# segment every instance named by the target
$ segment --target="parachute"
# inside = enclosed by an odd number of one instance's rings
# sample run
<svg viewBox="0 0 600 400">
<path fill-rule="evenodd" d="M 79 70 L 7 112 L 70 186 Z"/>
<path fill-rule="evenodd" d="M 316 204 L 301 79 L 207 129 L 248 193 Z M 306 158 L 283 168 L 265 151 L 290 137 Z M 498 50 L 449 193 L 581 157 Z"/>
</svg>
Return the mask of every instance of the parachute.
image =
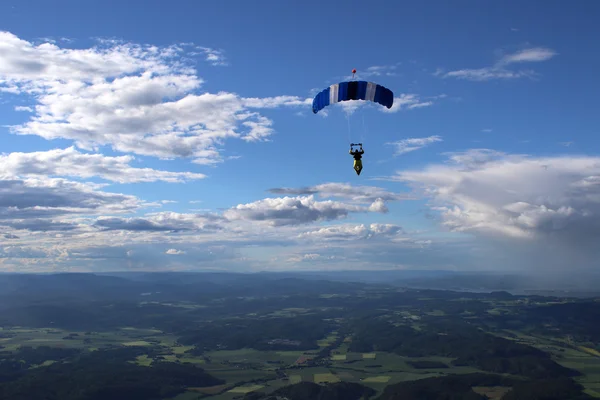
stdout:
<svg viewBox="0 0 600 400">
<path fill-rule="evenodd" d="M 382 105 L 389 109 L 392 107 L 394 99 L 393 92 L 389 89 L 376 83 L 364 81 L 348 81 L 334 84 L 320 92 L 314 97 L 312 105 L 313 113 L 317 113 L 324 108 L 332 104 L 345 101 L 356 100 L 361 100 L 374 102 Z"/>
<path fill-rule="evenodd" d="M 353 100 L 362 100 L 377 103 L 389 109 L 393 106 L 394 98 L 393 92 L 389 89 L 376 83 L 364 81 L 356 81 L 352 80 L 334 84 L 324 89 L 315 96 L 312 103 L 312 110 L 315 115 L 321 110 L 333 104 Z M 352 143 L 351 137 L 352 135 L 351 129 L 350 112 L 346 116 L 348 123 L 348 140 L 350 143 L 350 153 L 354 158 L 354 169 L 357 175 L 360 175 L 362 168 L 362 156 L 364 152 L 362 145 L 362 138 L 360 143 Z M 363 131 L 366 131 L 366 127 L 363 113 L 362 117 L 363 127 Z M 360 146 L 360 150 L 353 150 L 354 146 Z M 352 69 L 353 79 L 357 69 Z"/>
</svg>

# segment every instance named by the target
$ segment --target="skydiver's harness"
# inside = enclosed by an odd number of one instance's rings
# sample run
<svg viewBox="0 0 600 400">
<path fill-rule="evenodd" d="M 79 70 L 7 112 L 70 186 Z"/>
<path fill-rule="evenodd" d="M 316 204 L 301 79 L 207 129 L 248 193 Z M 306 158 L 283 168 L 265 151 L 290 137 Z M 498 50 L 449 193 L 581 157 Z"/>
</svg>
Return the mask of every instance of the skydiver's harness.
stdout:
<svg viewBox="0 0 600 400">
<path fill-rule="evenodd" d="M 364 151 L 362 147 L 362 143 L 351 143 L 350 146 L 350 154 L 353 155 L 354 159 L 357 160 L 361 160 Z M 360 146 L 360 151 L 358 150 L 354 150 L 353 147 L 355 146 Z"/>
</svg>

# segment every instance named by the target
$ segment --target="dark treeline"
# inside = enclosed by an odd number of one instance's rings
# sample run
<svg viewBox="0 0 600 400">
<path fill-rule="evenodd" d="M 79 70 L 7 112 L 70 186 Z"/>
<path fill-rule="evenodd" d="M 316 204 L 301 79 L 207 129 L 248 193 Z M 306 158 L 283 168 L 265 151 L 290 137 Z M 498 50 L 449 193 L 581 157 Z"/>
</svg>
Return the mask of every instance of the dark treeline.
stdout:
<svg viewBox="0 0 600 400">
<path fill-rule="evenodd" d="M 582 388 L 571 379 L 566 377 L 551 380 L 545 379 L 525 382 L 516 378 L 511 378 L 493 374 L 466 374 L 464 375 L 454 375 L 436 378 L 429 378 L 389 385 L 385 388 L 384 393 L 375 400 L 486 400 L 489 398 L 473 391 L 473 387 L 491 387 L 495 386 L 512 387 L 502 398 L 502 400 L 584 400 L 592 398 L 582 392 Z"/>
<path fill-rule="evenodd" d="M 334 325 L 324 320 L 322 314 L 299 316 L 292 318 L 274 318 L 231 320 L 218 321 L 208 324 L 197 330 L 182 332 L 179 341 L 183 345 L 195 345 L 197 353 L 216 348 L 239 349 L 246 347 L 262 350 L 288 350 L 292 349 L 305 350 L 318 348 L 316 341 L 321 339 L 334 329 Z M 279 343 L 269 344 L 273 339 L 285 339 L 298 342 L 294 344 L 283 344 Z"/>
<path fill-rule="evenodd" d="M 223 380 L 213 377 L 202 369 L 190 364 L 166 363 L 155 363 L 150 367 L 137 366 L 129 361 L 139 354 L 145 354 L 144 349 L 136 348 L 113 350 L 99 350 L 71 360 L 67 363 L 57 362 L 49 366 L 21 371 L 15 379 L 0 383 L 0 399 L 29 400 L 33 399 L 44 400 L 157 400 L 174 396 L 184 391 L 186 387 L 200 387 L 224 384 Z"/>
<path fill-rule="evenodd" d="M 564 399 L 575 400 L 590 400 L 594 398 L 582 392 L 582 386 L 578 384 L 571 379 L 564 377 L 554 379 L 545 379 L 526 382 L 520 382 L 515 385 L 512 390 L 505 395 L 501 400 L 560 400 Z"/>
<path fill-rule="evenodd" d="M 553 361 L 548 354 L 535 348 L 517 343 L 485 333 L 465 323 L 455 323 L 447 325 L 431 323 L 426 329 L 416 330 L 407 325 L 397 326 L 389 322 L 373 318 L 368 320 L 363 320 L 355 322 L 355 335 L 348 350 L 358 352 L 385 351 L 409 357 L 441 356 L 457 358 L 451 364 L 458 366 L 473 366 L 485 371 L 511 374 L 533 378 L 546 378 L 564 376 L 576 376 L 577 372 L 564 367 Z"/>
<path fill-rule="evenodd" d="M 529 327 L 533 326 L 535 331 L 542 333 L 558 334 L 568 334 L 581 341 L 600 342 L 600 302 L 583 300 L 581 301 L 572 302 L 561 304 L 551 304 L 528 308 L 522 311 L 522 317 L 517 320 L 520 322 L 521 327 Z M 515 326 L 515 322 L 508 319 L 510 318 L 498 318 L 504 322 L 503 326 Z"/>
<path fill-rule="evenodd" d="M 405 361 L 414 368 L 419 369 L 437 369 L 448 368 L 448 365 L 442 362 L 437 361 L 419 360 L 412 360 L 414 361 L 407 360 L 409 361 Z"/>
<path fill-rule="evenodd" d="M 501 400 L 588 400 L 593 399 L 582 392 L 582 387 L 568 378 L 561 378 L 554 380 L 539 380 L 523 382 L 517 378 L 512 378 L 494 374 L 486 374 L 477 373 L 473 374 L 455 375 L 435 378 L 428 378 L 388 385 L 380 396 L 375 397 L 375 391 L 362 385 L 354 383 L 339 383 L 320 385 L 309 382 L 304 382 L 284 387 L 270 394 L 259 393 L 248 393 L 242 400 L 279 400 L 284 398 L 290 400 L 361 400 L 365 399 L 380 400 L 488 400 L 488 397 L 473 390 L 474 387 L 501 387 L 512 388 L 503 396 Z"/>
<path fill-rule="evenodd" d="M 341 382 L 321 385 L 310 382 L 300 382 L 277 390 L 269 395 L 261 393 L 254 393 L 244 396 L 244 400 L 266 400 L 284 398 L 291 400 L 365 400 L 370 398 L 377 393 L 372 389 L 356 383 Z"/>
</svg>

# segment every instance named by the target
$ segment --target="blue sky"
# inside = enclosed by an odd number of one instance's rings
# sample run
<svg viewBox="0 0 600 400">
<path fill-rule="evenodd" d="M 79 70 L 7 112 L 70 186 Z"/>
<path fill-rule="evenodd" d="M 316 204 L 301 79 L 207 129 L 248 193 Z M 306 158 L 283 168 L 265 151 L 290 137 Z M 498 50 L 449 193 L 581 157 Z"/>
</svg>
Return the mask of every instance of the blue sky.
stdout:
<svg viewBox="0 0 600 400">
<path fill-rule="evenodd" d="M 0 4 L 0 195 L 0 268 L 7 271 L 142 269 L 215 269 L 232 270 L 414 268 L 449 269 L 590 270 L 598 254 L 594 242 L 600 228 L 600 176 L 598 99 L 600 54 L 594 17 L 600 10 L 598 2 L 484 2 L 462 1 L 432 5 L 419 2 L 299 2 L 83 1 L 7 1 Z M 360 101 L 333 106 L 315 116 L 309 106 L 315 92 L 347 78 L 354 67 L 360 79 L 374 81 L 395 91 L 395 107 L 389 111 Z M 362 141 L 366 150 L 363 173 L 356 177 L 348 151 L 348 141 Z"/>
</svg>

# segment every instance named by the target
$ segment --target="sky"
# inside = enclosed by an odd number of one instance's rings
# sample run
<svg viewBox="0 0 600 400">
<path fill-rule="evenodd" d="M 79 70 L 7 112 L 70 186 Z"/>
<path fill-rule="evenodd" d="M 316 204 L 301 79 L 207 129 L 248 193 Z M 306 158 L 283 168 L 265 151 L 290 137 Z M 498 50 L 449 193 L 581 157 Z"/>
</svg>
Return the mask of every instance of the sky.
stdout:
<svg viewBox="0 0 600 400">
<path fill-rule="evenodd" d="M 586 275 L 597 268 L 600 250 L 600 115 L 598 109 L 600 51 L 597 1 L 482 1 L 427 2 L 407 1 L 219 1 L 8 1 L 0 3 L 0 272 L 211 270 L 216 271 L 382 270 L 391 269 L 510 271 Z M 395 92 L 391 110 L 370 101 L 339 102 L 314 115 L 310 105 L 315 94 L 332 84 L 351 79 L 355 67 L 357 79 L 376 82 Z M 348 143 L 363 142 L 365 152 L 361 176 L 354 174 Z"/>
</svg>

